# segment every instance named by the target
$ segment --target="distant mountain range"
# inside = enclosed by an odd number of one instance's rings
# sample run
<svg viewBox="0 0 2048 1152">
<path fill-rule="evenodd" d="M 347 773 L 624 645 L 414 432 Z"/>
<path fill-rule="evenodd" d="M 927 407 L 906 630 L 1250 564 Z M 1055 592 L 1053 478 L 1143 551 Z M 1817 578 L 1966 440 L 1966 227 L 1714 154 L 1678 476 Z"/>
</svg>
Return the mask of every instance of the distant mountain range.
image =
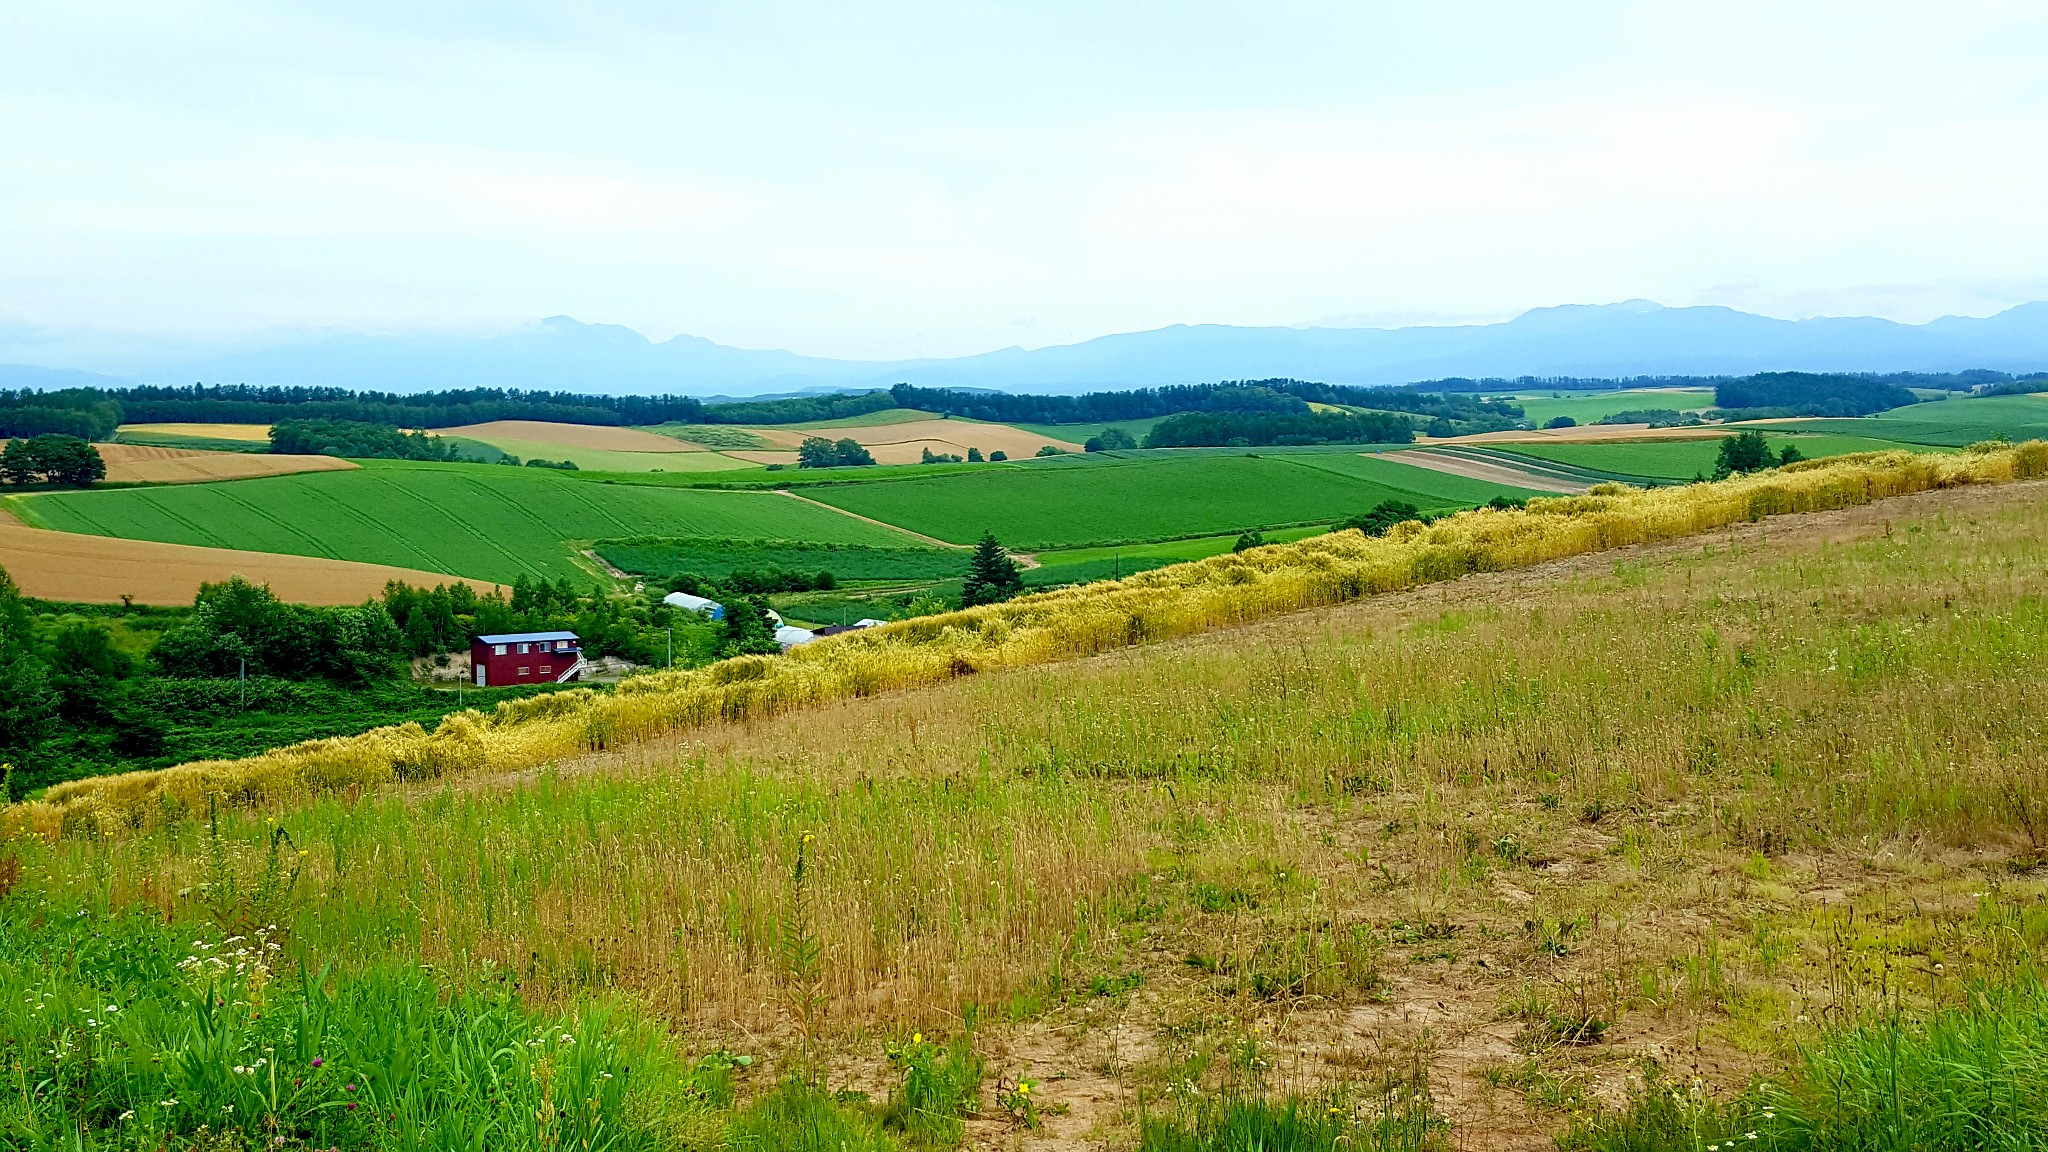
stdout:
<svg viewBox="0 0 2048 1152">
<path fill-rule="evenodd" d="M 784 351 L 738 349 L 689 335 L 655 343 L 629 328 L 556 317 L 501 335 L 327 335 L 203 355 L 188 343 L 155 347 L 137 336 L 102 342 L 90 334 L 0 327 L 0 387 L 54 388 L 87 383 L 234 383 L 331 386 L 406 392 L 474 386 L 632 394 L 752 395 L 912 384 L 1058 393 L 1234 379 L 1289 377 L 1345 384 L 1393 384 L 1447 377 L 1733 375 L 1772 370 L 1941 372 L 1981 368 L 2020 372 L 2048 369 L 2048 301 L 2025 304 L 1987 318 L 1947 317 L 1916 326 L 1870 317 L 1785 321 L 1720 307 L 1667 308 L 1645 300 L 1606 305 L 1544 308 L 1498 324 L 1388 329 L 1176 326 L 1033 350 L 1011 348 L 959 358 L 874 362 L 808 357 Z"/>
</svg>

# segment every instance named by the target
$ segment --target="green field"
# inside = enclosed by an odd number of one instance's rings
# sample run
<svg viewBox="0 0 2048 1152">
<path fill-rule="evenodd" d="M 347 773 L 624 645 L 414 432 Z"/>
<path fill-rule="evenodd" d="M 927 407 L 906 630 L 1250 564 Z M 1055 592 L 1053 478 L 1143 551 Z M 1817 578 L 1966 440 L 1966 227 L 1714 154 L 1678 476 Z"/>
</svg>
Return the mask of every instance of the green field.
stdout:
<svg viewBox="0 0 2048 1152">
<path fill-rule="evenodd" d="M 671 423 L 647 427 L 641 430 L 671 437 L 689 443 L 715 449 L 769 449 L 774 446 L 754 432 L 738 426 Z"/>
<path fill-rule="evenodd" d="M 812 573 L 828 570 L 841 581 L 944 579 L 961 575 L 967 560 L 964 552 L 930 547 L 890 548 L 846 545 L 834 546 L 801 541 L 680 538 L 607 541 L 594 546 L 599 555 L 620 569 L 660 580 L 685 572 L 704 577 L 723 578 L 737 571 L 785 570 Z"/>
<path fill-rule="evenodd" d="M 1722 437 L 1691 440 L 1663 440 L 1570 444 L 1506 444 L 1485 446 L 1488 450 L 1529 457 L 1621 476 L 1635 476 L 1667 480 L 1692 480 L 1695 476 L 1710 477 L 1714 470 Z M 1793 443 L 1807 459 L 1858 452 L 1896 450 L 1916 446 L 1866 437 L 1835 434 L 1793 434 L 1770 432 L 1765 436 L 1775 451 Z"/>
<path fill-rule="evenodd" d="M 1531 495 L 1521 490 L 1411 468 L 1347 452 L 1249 453 L 1231 455 L 1158 455 L 1073 467 L 1021 467 L 918 480 L 812 489 L 807 494 L 831 505 L 952 542 L 969 543 L 989 529 L 1011 547 L 1029 549 L 1073 547 L 1234 533 L 1249 528 L 1323 522 L 1365 511 L 1384 499 L 1405 500 L 1427 510 L 1482 503 L 1496 495 Z"/>
<path fill-rule="evenodd" d="M 1933 446 L 1958 447 L 1999 438 L 2018 442 L 2030 439 L 2048 439 L 2048 394 L 1960 398 L 1916 404 L 1867 417 L 1800 421 L 1776 424 L 1772 427 L 1861 435 Z"/>
<path fill-rule="evenodd" d="M 1160 416 L 1137 419 L 1080 424 L 1048 424 L 1020 423 L 1011 426 L 1054 439 L 1079 444 L 1111 427 L 1120 428 L 1142 443 L 1146 433 L 1167 417 Z"/>
<path fill-rule="evenodd" d="M 117 430 L 111 441 L 115 443 L 142 446 L 194 450 L 263 453 L 269 452 L 269 443 L 265 440 L 248 440 L 192 436 L 152 431 L 139 431 L 123 428 Z"/>
<path fill-rule="evenodd" d="M 1594 393 L 1563 393 L 1557 396 L 1541 392 L 1528 392 L 1516 394 L 1512 401 L 1524 409 L 1526 419 L 1538 426 L 1557 416 L 1569 416 L 1581 424 L 1589 424 L 1617 412 L 1647 409 L 1672 409 L 1684 411 L 1711 408 L 1714 402 L 1712 389 L 1632 389 L 1619 391 Z"/>
<path fill-rule="evenodd" d="M 708 491 L 599 482 L 541 469 L 367 461 L 360 471 L 314 473 L 234 482 L 33 495 L 14 499 L 11 506 L 27 520 L 54 530 L 380 563 L 504 582 L 522 576 L 582 578 L 589 574 L 573 542 L 651 535 L 800 540 L 902 547 L 905 536 L 775 493 Z"/>
</svg>

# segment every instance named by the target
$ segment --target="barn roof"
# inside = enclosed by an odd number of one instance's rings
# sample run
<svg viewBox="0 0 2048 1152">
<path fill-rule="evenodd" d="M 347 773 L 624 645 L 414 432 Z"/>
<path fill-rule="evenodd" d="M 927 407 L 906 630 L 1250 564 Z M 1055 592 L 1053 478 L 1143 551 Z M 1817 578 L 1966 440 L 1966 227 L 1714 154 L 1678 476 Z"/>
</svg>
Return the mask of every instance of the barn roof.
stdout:
<svg viewBox="0 0 2048 1152">
<path fill-rule="evenodd" d="M 488 635 L 479 635 L 475 639 L 483 643 L 494 644 L 567 640 L 576 640 L 580 639 L 576 633 L 567 631 L 553 631 Z"/>
</svg>

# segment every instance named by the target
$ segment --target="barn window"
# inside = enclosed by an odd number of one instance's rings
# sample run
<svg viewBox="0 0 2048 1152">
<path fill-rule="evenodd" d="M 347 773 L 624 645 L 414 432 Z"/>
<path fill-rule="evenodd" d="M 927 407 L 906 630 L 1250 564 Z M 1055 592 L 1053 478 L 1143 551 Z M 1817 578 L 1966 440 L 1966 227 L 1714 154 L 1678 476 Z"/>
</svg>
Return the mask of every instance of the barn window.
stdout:
<svg viewBox="0 0 2048 1152">
<path fill-rule="evenodd" d="M 531 666 L 520 666 L 517 671 L 517 675 L 523 677 L 530 676 L 532 672 Z"/>
<path fill-rule="evenodd" d="M 552 674 L 552 666 L 544 664 L 539 666 L 539 671 L 540 675 L 546 676 Z"/>
<path fill-rule="evenodd" d="M 507 645 L 503 644 L 498 644 L 494 646 L 494 654 L 500 656 L 507 654 Z"/>
<path fill-rule="evenodd" d="M 517 650 L 519 654 L 528 654 L 531 650 L 531 644 L 522 642 L 517 645 Z"/>
</svg>

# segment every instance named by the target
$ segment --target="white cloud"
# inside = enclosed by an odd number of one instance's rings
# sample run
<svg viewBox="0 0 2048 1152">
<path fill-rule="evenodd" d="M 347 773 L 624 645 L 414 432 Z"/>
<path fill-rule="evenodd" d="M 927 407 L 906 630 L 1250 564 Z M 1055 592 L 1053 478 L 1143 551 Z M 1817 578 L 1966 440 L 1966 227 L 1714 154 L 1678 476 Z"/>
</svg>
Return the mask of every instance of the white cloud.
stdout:
<svg viewBox="0 0 2048 1152">
<path fill-rule="evenodd" d="M 43 323 L 230 331 L 275 325 L 473 326 L 561 313 L 743 343 L 849 355 L 947 354 L 1179 322 L 1290 323 L 1317 316 L 1499 316 L 1542 304 L 1646 297 L 1797 313 L 1873 311 L 1903 319 L 1988 310 L 2041 294 L 2048 224 L 2034 205 L 2048 168 L 2048 29 L 2031 5 L 1730 4 L 1684 8 L 1627 4 L 1064 4 L 348 5 L 20 0 L 0 42 L 0 309 Z"/>
</svg>

